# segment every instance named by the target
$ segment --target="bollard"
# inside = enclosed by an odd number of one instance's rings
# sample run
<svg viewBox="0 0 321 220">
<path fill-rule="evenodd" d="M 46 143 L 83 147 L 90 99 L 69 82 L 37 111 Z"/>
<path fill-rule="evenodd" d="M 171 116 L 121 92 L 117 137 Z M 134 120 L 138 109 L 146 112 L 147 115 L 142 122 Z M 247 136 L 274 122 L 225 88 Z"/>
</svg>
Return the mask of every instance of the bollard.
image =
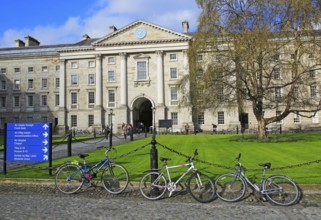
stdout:
<svg viewBox="0 0 321 220">
<path fill-rule="evenodd" d="M 156 140 L 153 138 L 151 142 L 152 146 L 151 150 L 150 151 L 150 167 L 152 170 L 157 169 L 158 169 L 158 152 L 156 148 Z"/>
<path fill-rule="evenodd" d="M 71 147 L 72 143 L 72 132 L 70 132 L 68 138 L 68 157 L 71 157 L 72 155 L 72 151 Z"/>
<path fill-rule="evenodd" d="M 130 140 L 133 141 L 133 129 L 131 127 L 130 132 Z"/>
<path fill-rule="evenodd" d="M 112 134 L 113 130 L 112 127 L 111 127 L 109 135 L 109 145 L 111 148 L 112 144 Z"/>
</svg>

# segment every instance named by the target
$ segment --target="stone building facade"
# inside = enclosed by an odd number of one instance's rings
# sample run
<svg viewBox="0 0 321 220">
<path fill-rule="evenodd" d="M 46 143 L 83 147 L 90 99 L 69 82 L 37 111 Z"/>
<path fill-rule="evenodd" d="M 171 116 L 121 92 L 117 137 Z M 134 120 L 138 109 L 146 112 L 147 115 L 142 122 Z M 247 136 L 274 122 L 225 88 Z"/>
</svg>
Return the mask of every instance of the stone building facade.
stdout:
<svg viewBox="0 0 321 220">
<path fill-rule="evenodd" d="M 23 40 L 16 40 L 16 47 L 0 49 L 1 87 L 0 92 L 1 100 L 0 113 L 1 111 L 0 122 L 3 129 L 4 122 L 52 122 L 56 132 L 62 132 L 69 129 L 90 130 L 94 129 L 101 130 L 107 125 L 113 125 L 113 130 L 119 130 L 123 123 L 129 123 L 136 127 L 142 122 L 147 130 L 154 124 L 158 125 L 158 120 L 167 119 L 173 119 L 173 130 L 180 131 L 187 123 L 192 124 L 189 108 L 178 108 L 178 102 L 179 96 L 177 86 L 179 79 L 189 73 L 187 51 L 191 37 L 188 33 L 188 22 L 183 22 L 184 33 L 180 33 L 140 20 L 118 30 L 114 26 L 110 26 L 110 33 L 100 39 L 93 39 L 84 34 L 82 41 L 74 44 L 41 46 L 37 40 L 29 36 Z"/>
<path fill-rule="evenodd" d="M 171 129 L 175 132 L 184 132 L 185 127 L 188 123 L 191 132 L 196 125 L 204 130 L 211 130 L 213 124 L 218 125 L 217 130 L 236 132 L 239 126 L 239 117 L 237 108 L 225 108 L 219 109 L 215 112 L 205 112 L 192 118 L 192 109 L 188 106 L 179 106 L 179 99 L 182 98 L 177 87 L 180 79 L 189 74 L 188 55 L 187 53 L 192 36 L 188 31 L 188 22 L 182 22 L 182 33 L 177 32 L 142 20 L 139 20 L 119 29 L 111 25 L 108 35 L 94 39 L 85 34 L 82 41 L 74 44 L 47 45 L 42 47 L 39 41 L 30 36 L 26 36 L 24 40 L 16 40 L 16 47 L 8 48 L 0 48 L 0 128 L 3 129 L 6 122 L 51 122 L 56 133 L 63 133 L 71 129 L 100 131 L 108 125 L 113 127 L 114 131 L 120 131 L 123 123 L 129 123 L 136 127 L 142 122 L 147 131 L 155 124 L 157 128 L 160 120 L 171 119 L 173 124 Z M 320 127 L 318 112 L 315 117 L 307 119 L 299 119 L 290 116 L 275 126 L 283 125 L 286 129 L 295 128 L 302 125 L 308 127 Z M 257 127 L 254 116 L 249 110 L 249 129 Z"/>
</svg>

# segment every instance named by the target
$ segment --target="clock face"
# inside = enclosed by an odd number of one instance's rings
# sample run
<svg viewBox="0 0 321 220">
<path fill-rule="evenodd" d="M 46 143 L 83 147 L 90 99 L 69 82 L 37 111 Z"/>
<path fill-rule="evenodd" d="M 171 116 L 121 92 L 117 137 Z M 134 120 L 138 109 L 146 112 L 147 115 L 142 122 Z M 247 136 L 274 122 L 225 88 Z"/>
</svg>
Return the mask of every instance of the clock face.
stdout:
<svg viewBox="0 0 321 220">
<path fill-rule="evenodd" d="M 145 37 L 147 33 L 147 31 L 143 28 L 137 28 L 135 32 L 136 37 L 140 38 L 141 39 Z"/>
</svg>

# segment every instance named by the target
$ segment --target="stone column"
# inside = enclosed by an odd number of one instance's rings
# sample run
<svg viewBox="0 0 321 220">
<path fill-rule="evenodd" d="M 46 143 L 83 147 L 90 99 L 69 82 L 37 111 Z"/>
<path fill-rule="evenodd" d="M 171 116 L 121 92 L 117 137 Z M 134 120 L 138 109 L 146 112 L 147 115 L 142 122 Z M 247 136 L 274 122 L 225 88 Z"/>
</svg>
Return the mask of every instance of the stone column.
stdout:
<svg viewBox="0 0 321 220">
<path fill-rule="evenodd" d="M 60 60 L 59 65 L 60 65 L 59 74 L 59 84 L 60 82 L 59 89 L 59 100 L 58 119 L 58 133 L 60 134 L 64 134 L 67 128 L 67 122 L 66 103 L 66 96 L 67 98 L 66 89 L 66 60 L 62 59 L 64 60 Z"/>
<path fill-rule="evenodd" d="M 127 108 L 127 57 L 126 53 L 120 53 L 120 59 L 121 57 L 120 64 L 120 81 L 121 93 L 121 97 L 120 102 L 121 106 L 126 106 Z"/>
<path fill-rule="evenodd" d="M 163 59 L 163 51 L 156 51 L 157 57 L 157 97 L 157 105 L 159 106 L 163 106 L 164 104 L 164 76 Z"/>
<path fill-rule="evenodd" d="M 100 54 L 96 56 L 96 72 L 95 76 L 96 90 L 95 102 L 95 106 L 101 107 L 102 103 L 102 67 L 101 56 Z"/>
<path fill-rule="evenodd" d="M 95 82 L 96 86 L 95 97 L 94 119 L 94 123 L 92 127 L 97 131 L 100 131 L 102 128 L 102 83 L 102 58 L 101 54 L 97 54 L 99 55 L 96 55 L 96 67 Z"/>
<path fill-rule="evenodd" d="M 128 100 L 128 96 L 127 91 L 128 93 L 128 89 L 127 66 L 127 54 L 125 53 L 121 53 L 119 54 L 120 58 L 120 105 L 115 116 L 116 117 L 119 119 L 119 123 L 128 123 L 129 121 L 129 117 Z"/>
</svg>

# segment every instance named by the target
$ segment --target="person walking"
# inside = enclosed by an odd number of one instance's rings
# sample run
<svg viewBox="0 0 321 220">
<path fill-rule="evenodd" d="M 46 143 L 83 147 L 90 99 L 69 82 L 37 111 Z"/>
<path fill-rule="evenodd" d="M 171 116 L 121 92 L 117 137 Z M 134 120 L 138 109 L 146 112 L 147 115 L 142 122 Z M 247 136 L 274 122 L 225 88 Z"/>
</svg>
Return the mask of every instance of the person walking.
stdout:
<svg viewBox="0 0 321 220">
<path fill-rule="evenodd" d="M 124 122 L 122 125 L 122 132 L 125 140 L 127 140 L 127 126 Z"/>
<path fill-rule="evenodd" d="M 217 125 L 216 124 L 212 124 L 213 130 L 213 134 L 217 134 L 216 128 L 217 130 Z"/>
<path fill-rule="evenodd" d="M 188 122 L 185 126 L 185 133 L 188 134 L 189 134 L 189 126 Z"/>
</svg>

